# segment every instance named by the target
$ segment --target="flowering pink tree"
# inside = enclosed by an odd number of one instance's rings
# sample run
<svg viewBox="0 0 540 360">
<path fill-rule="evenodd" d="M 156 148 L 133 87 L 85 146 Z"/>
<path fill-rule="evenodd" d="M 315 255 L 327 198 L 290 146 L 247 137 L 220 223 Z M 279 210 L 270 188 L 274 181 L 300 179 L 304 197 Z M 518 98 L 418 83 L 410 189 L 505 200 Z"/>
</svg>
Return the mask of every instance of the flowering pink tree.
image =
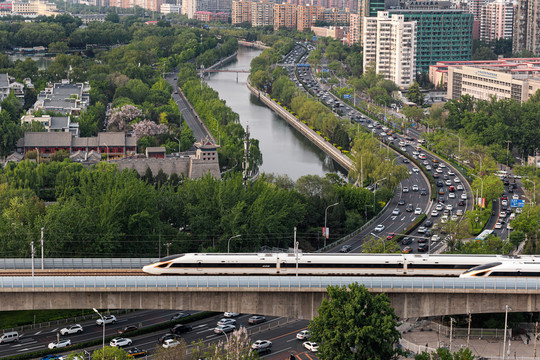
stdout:
<svg viewBox="0 0 540 360">
<path fill-rule="evenodd" d="M 133 124 L 132 128 L 137 138 L 140 138 L 146 136 L 154 136 L 166 133 L 168 132 L 168 126 L 161 124 L 157 124 L 154 122 L 146 119 L 134 124 Z"/>
<path fill-rule="evenodd" d="M 124 105 L 123 107 L 117 108 L 112 109 L 109 119 L 108 123 L 109 129 L 116 129 L 119 131 L 124 131 L 129 127 L 129 123 L 138 117 L 142 116 L 142 111 L 138 108 L 132 105 Z"/>
</svg>

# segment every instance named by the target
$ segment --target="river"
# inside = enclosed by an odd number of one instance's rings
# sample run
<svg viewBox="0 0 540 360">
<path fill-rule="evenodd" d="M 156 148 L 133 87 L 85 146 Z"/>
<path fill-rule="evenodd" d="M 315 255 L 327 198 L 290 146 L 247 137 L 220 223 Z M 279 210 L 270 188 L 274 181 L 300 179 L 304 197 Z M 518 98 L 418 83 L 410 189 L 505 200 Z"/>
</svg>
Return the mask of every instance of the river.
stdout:
<svg viewBox="0 0 540 360">
<path fill-rule="evenodd" d="M 309 174 L 323 176 L 327 173 L 334 172 L 344 173 L 342 169 L 326 154 L 300 134 L 284 120 L 277 115 L 251 94 L 246 85 L 248 73 L 238 73 L 238 82 L 236 72 L 211 73 L 206 79 L 206 83 L 219 93 L 220 98 L 226 101 L 227 105 L 240 116 L 240 121 L 244 128 L 249 127 L 251 137 L 259 140 L 259 144 L 263 157 L 263 164 L 261 168 L 262 172 L 284 175 L 288 175 L 291 179 L 296 180 L 301 176 Z M 251 60 L 260 54 L 261 50 L 239 46 L 237 59 L 220 68 L 224 70 L 249 70 Z"/>
</svg>

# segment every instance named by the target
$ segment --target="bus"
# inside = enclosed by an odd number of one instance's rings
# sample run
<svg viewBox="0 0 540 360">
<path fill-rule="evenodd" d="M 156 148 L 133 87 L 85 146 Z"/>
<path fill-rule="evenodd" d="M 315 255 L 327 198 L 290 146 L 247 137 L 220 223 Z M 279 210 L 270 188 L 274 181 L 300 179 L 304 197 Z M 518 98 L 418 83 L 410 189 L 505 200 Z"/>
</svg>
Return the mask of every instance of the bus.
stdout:
<svg viewBox="0 0 540 360">
<path fill-rule="evenodd" d="M 492 234 L 493 232 L 493 230 L 483 230 L 475 239 L 475 240 L 480 241 L 486 240 L 488 236 Z"/>
</svg>

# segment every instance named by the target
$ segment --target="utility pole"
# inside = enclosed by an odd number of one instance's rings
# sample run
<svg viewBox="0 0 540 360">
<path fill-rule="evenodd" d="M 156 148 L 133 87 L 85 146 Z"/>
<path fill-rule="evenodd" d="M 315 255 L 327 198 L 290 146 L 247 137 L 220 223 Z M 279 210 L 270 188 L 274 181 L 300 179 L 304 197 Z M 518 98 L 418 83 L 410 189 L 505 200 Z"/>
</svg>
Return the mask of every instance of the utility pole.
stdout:
<svg viewBox="0 0 540 360">
<path fill-rule="evenodd" d="M 295 255 L 296 269 L 296 277 L 298 277 L 298 243 L 296 239 L 296 232 L 297 228 L 295 226 L 294 229 L 294 251 Z"/>
<path fill-rule="evenodd" d="M 169 255 L 169 251 L 171 243 L 169 242 L 166 243 L 167 253 L 167 258 Z"/>
<path fill-rule="evenodd" d="M 41 230 L 41 240 L 41 269 L 44 270 L 44 227 L 42 227 Z"/>
<path fill-rule="evenodd" d="M 533 358 L 536 358 L 537 345 L 538 331 L 538 322 L 536 322 L 535 325 L 535 334 L 534 351 Z"/>
<path fill-rule="evenodd" d="M 32 268 L 32 277 L 34 277 L 34 256 L 35 254 L 34 243 L 32 240 L 31 245 L 31 252 Z"/>
<path fill-rule="evenodd" d="M 508 168 L 509 165 L 509 144 L 513 141 L 507 140 L 506 139 L 507 147 L 507 160 L 506 164 Z"/>
<path fill-rule="evenodd" d="M 246 128 L 246 131 L 244 143 L 244 147 L 245 153 L 244 151 L 243 176 L 244 188 L 247 189 L 247 180 L 249 179 L 249 175 L 250 175 L 248 171 L 249 167 L 249 156 L 250 144 L 249 140 L 250 135 L 249 130 L 249 124 Z"/>
<path fill-rule="evenodd" d="M 450 340 L 449 351 L 452 352 L 452 348 L 453 332 L 453 324 L 455 320 L 454 318 L 450 318 Z"/>
<path fill-rule="evenodd" d="M 466 347 L 469 348 L 470 329 L 471 327 L 471 313 L 469 313 L 468 320 L 468 328 L 467 339 L 467 343 Z"/>
</svg>

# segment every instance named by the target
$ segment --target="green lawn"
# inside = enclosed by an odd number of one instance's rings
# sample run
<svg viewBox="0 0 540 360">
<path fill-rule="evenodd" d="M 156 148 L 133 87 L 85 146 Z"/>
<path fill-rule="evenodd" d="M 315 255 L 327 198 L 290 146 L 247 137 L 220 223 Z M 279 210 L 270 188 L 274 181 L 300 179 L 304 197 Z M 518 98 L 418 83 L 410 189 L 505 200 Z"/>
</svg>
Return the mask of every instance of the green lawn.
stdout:
<svg viewBox="0 0 540 360">
<path fill-rule="evenodd" d="M 8 311 L 0 312 L 0 320 L 1 328 L 6 329 L 19 326 L 31 324 L 51 321 L 78 316 L 87 315 L 94 312 L 90 309 L 86 309 L 84 310 L 47 310 L 25 311 Z"/>
</svg>

